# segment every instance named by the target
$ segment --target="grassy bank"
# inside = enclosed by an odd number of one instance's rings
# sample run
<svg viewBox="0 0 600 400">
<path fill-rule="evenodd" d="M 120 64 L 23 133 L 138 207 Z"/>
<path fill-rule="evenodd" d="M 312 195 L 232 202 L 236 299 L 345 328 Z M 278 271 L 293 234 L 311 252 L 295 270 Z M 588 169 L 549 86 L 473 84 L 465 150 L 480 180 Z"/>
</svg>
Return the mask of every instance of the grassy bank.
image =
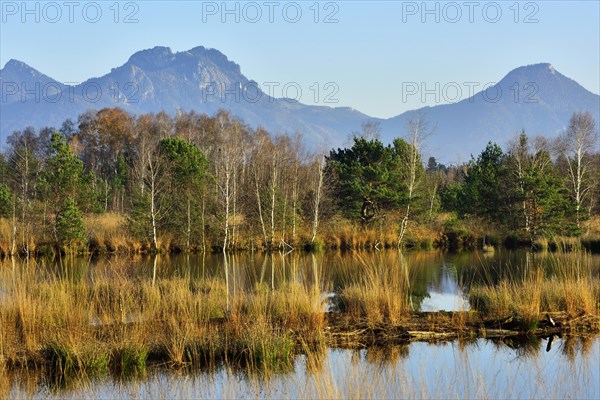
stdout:
<svg viewBox="0 0 600 400">
<path fill-rule="evenodd" d="M 478 220 L 459 221 L 453 214 L 438 214 L 426 222 L 411 222 L 402 246 L 406 249 L 416 250 L 446 249 L 451 251 L 470 250 L 503 246 L 510 248 L 525 247 L 540 251 L 571 251 L 585 249 L 596 253 L 600 252 L 600 217 L 586 222 L 582 237 L 540 237 L 533 242 L 498 229 Z M 264 242 L 262 236 L 253 234 L 242 226 L 236 228 L 237 236 L 230 238 L 230 251 L 270 251 L 292 247 L 311 251 L 328 249 L 339 250 L 374 250 L 393 249 L 398 247 L 397 222 L 401 216 L 392 214 L 366 226 L 341 218 L 335 218 L 324 224 L 313 243 L 311 230 L 304 226 L 298 226 L 293 235 L 288 231 L 285 236 L 276 231 L 273 245 Z M 79 254 L 139 254 L 153 252 L 151 240 L 142 240 L 131 235 L 128 230 L 126 216 L 114 213 L 101 214 L 90 214 L 84 217 L 86 245 L 78 249 Z M 222 240 L 213 230 L 212 235 L 208 232 L 205 238 L 195 237 L 188 248 L 186 244 L 169 235 L 158 236 L 159 252 L 165 253 L 221 251 Z M 25 254 L 27 248 L 32 255 L 56 255 L 67 252 L 50 235 L 31 231 L 25 240 L 21 231 L 23 227 L 18 227 L 14 250 L 19 254 Z M 13 239 L 12 221 L 0 217 L 0 257 L 9 255 L 12 249 Z"/>
</svg>

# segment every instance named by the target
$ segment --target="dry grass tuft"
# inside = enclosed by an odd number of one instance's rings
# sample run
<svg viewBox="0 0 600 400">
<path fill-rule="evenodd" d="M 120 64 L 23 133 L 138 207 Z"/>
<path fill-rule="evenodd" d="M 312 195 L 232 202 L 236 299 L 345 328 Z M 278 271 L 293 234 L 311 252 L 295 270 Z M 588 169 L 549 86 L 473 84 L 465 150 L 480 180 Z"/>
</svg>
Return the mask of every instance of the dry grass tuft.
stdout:
<svg viewBox="0 0 600 400">
<path fill-rule="evenodd" d="M 591 256 L 587 253 L 578 251 L 568 253 L 560 252 L 550 255 L 551 259 L 549 266 L 535 265 L 525 276 L 518 278 L 509 276 L 502 279 L 496 284 L 476 285 L 470 289 L 469 298 L 473 308 L 501 318 L 514 314 L 533 329 L 546 312 L 555 312 L 562 311 L 572 316 L 584 314 L 600 315 L 600 276 L 593 266 Z"/>
<path fill-rule="evenodd" d="M 127 252 L 138 253 L 141 249 L 141 245 L 129 237 L 126 227 L 126 220 L 125 216 L 114 213 L 97 214 L 86 215 L 84 219 L 84 225 L 87 229 L 91 250 L 98 252 L 121 253 L 129 253 Z"/>
<path fill-rule="evenodd" d="M 364 269 L 361 274 L 348 276 L 339 297 L 340 308 L 354 323 L 366 322 L 370 325 L 383 323 L 398 324 L 402 318 L 410 312 L 410 301 L 409 297 L 410 281 L 409 266 L 402 261 L 396 265 L 389 265 L 372 260 L 359 259 Z"/>
</svg>

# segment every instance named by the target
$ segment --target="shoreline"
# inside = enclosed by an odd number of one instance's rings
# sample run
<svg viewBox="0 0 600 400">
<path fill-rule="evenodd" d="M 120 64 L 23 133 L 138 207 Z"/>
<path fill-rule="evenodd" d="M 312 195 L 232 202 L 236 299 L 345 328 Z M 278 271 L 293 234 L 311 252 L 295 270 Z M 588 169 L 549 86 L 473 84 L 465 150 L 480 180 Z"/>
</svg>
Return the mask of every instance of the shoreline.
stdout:
<svg viewBox="0 0 600 400">
<path fill-rule="evenodd" d="M 408 344 L 415 342 L 439 343 L 460 340 L 473 341 L 479 339 L 511 341 L 509 345 L 513 346 L 533 340 L 558 338 L 595 336 L 600 334 L 600 316 L 582 313 L 575 317 L 563 311 L 542 313 L 549 316 L 555 325 L 544 319 L 533 329 L 523 329 L 523 322 L 515 315 L 510 315 L 500 318 L 476 311 L 435 311 L 433 312 L 412 312 L 396 324 L 384 323 L 351 322 L 347 316 L 339 312 L 329 312 L 324 315 L 324 327 L 312 339 L 304 340 L 303 333 L 290 330 L 294 348 L 289 355 L 293 358 L 302 354 L 306 355 L 321 348 L 364 349 Z M 167 348 L 160 345 L 159 341 L 147 345 L 143 360 L 139 360 L 135 368 L 144 370 L 152 364 L 158 363 L 168 368 L 196 367 L 209 368 L 220 365 L 252 369 L 258 367 L 243 358 L 244 349 L 238 352 L 233 351 L 221 358 L 216 352 L 211 355 L 207 352 L 204 359 L 194 358 L 181 362 L 174 362 Z M 13 349 L 14 358 L 3 356 L 0 360 L 0 366 L 8 370 L 17 371 L 22 369 L 54 371 L 58 378 L 65 372 L 64 360 L 57 360 L 58 354 L 47 351 L 56 343 L 40 343 L 40 349 L 33 351 L 25 349 Z M 124 329 L 134 326 L 138 329 L 148 329 L 153 331 L 168 321 L 139 322 L 140 321 L 94 325 L 95 336 L 99 338 L 109 335 L 115 329 Z M 232 322 L 226 317 L 200 323 L 216 332 L 220 331 L 227 335 L 227 325 Z M 105 348 L 107 360 L 112 359 L 123 350 L 116 347 Z M 272 328 L 277 329 L 277 323 L 273 321 Z M 107 365 L 107 371 L 111 371 L 115 368 Z M 221 338 L 215 335 L 212 339 L 217 341 Z M 212 343 L 204 343 L 210 348 Z"/>
<path fill-rule="evenodd" d="M 595 240 L 584 238 L 558 238 L 545 242 L 544 246 L 535 246 L 528 243 L 515 241 L 510 238 L 506 238 L 499 244 L 494 246 L 485 244 L 478 238 L 473 245 L 465 246 L 454 246 L 447 242 L 432 241 L 432 243 L 426 244 L 408 242 L 402 249 L 408 251 L 444 251 L 454 253 L 464 251 L 482 251 L 486 253 L 492 253 L 497 249 L 515 250 L 522 249 L 529 249 L 533 252 L 569 252 L 581 250 L 588 251 L 593 254 L 600 254 L 600 240 Z M 99 246 L 96 242 L 90 241 L 89 247 L 84 250 L 68 251 L 55 243 L 37 243 L 32 246 L 34 250 L 28 255 L 35 257 L 49 257 L 54 258 L 67 255 L 84 256 L 121 256 L 167 254 L 171 255 L 186 254 L 216 254 L 223 253 L 222 248 L 215 246 L 206 246 L 205 251 L 200 245 L 186 250 L 173 245 L 167 249 L 161 248 L 157 251 L 153 251 L 150 247 L 139 243 L 118 246 L 106 245 Z M 356 246 L 349 244 L 340 245 L 332 241 L 321 242 L 317 247 L 309 242 L 301 242 L 272 247 L 266 247 L 250 241 L 251 246 L 240 246 L 228 249 L 227 254 L 238 254 L 259 252 L 268 253 L 274 253 L 284 251 L 299 251 L 305 253 L 339 251 L 343 252 L 358 251 L 366 251 L 399 250 L 399 248 L 389 243 L 380 244 L 364 243 Z M 11 246 L 0 244 L 0 259 L 8 259 L 12 257 L 9 251 L 5 250 Z M 21 258 L 27 257 L 27 252 L 22 248 L 15 252 L 14 257 Z"/>
</svg>

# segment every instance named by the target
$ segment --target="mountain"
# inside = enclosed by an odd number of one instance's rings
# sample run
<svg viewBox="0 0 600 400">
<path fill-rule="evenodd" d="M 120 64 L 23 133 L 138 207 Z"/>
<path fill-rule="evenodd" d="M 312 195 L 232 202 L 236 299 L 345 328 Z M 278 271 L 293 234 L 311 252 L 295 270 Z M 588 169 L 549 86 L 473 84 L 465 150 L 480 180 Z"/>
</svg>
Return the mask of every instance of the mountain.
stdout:
<svg viewBox="0 0 600 400">
<path fill-rule="evenodd" d="M 496 84 L 454 104 L 447 104 L 405 112 L 382 123 L 383 140 L 390 141 L 394 136 L 394 132 L 402 132 L 410 119 L 420 115 L 424 116 L 433 132 L 429 139 L 428 152 L 437 156 L 446 162 L 460 162 L 468 160 L 470 156 L 479 154 L 490 140 L 504 146 L 510 138 L 523 129 L 530 135 L 556 136 L 565 129 L 573 112 L 580 111 L 589 111 L 597 122 L 600 123 L 600 97 L 584 88 L 576 82 L 555 70 L 551 64 L 542 63 L 517 68 L 510 72 Z"/>
<path fill-rule="evenodd" d="M 74 86 L 65 85 L 16 60 L 10 60 L 0 72 L 0 134 L 5 138 L 11 131 L 27 127 L 59 126 L 65 118 L 76 119 L 79 114 L 89 109 L 118 106 L 133 114 L 164 111 L 173 115 L 179 110 L 212 113 L 224 107 L 253 127 L 261 126 L 274 133 L 303 133 L 308 147 L 312 149 L 342 146 L 351 132 L 359 130 L 362 123 L 372 121 L 381 123 L 382 139 L 387 142 L 405 133 L 408 119 L 423 115 L 435 130 L 429 139 L 427 153 L 435 155 L 440 161 L 465 161 L 472 154 L 478 154 L 490 139 L 501 145 L 522 128 L 531 134 L 555 135 L 563 129 L 574 111 L 588 110 L 600 124 L 600 97 L 558 72 L 549 64 L 538 64 L 515 69 L 493 86 L 459 102 L 409 111 L 387 120 L 377 119 L 347 107 L 310 106 L 288 99 L 271 97 L 255 82 L 245 76 L 238 65 L 217 50 L 200 47 L 175 53 L 166 47 L 156 47 L 133 54 L 126 63 L 97 78 L 93 78 Z"/>
<path fill-rule="evenodd" d="M 170 114 L 191 110 L 213 114 L 221 108 L 227 109 L 253 127 L 261 126 L 273 133 L 289 133 L 302 132 L 312 148 L 341 145 L 348 132 L 355 130 L 371 117 L 344 106 L 336 108 L 305 105 L 289 99 L 274 98 L 265 93 L 256 82 L 250 80 L 241 73 L 240 67 L 217 50 L 197 47 L 188 51 L 173 53 L 168 47 L 156 47 L 133 54 L 126 63 L 101 77 L 90 79 L 76 86 L 64 85 L 42 74 L 23 63 L 11 59 L 0 72 L 2 104 L 0 128 L 3 138 L 15 129 L 21 129 L 29 125 L 36 127 L 51 126 L 59 127 L 65 118 L 76 119 L 79 114 L 91 108 L 95 109 L 118 106 L 133 114 L 164 111 Z"/>
<path fill-rule="evenodd" d="M 0 72 L 0 78 L 3 82 L 2 89 L 2 94 L 6 90 L 13 94 L 2 99 L 2 106 L 3 104 L 21 100 L 21 90 L 33 89 L 40 94 L 41 88 L 46 87 L 46 92 L 50 98 L 65 87 L 59 83 L 22 62 L 11 58 Z M 39 91 L 35 88 L 39 86 Z"/>
</svg>

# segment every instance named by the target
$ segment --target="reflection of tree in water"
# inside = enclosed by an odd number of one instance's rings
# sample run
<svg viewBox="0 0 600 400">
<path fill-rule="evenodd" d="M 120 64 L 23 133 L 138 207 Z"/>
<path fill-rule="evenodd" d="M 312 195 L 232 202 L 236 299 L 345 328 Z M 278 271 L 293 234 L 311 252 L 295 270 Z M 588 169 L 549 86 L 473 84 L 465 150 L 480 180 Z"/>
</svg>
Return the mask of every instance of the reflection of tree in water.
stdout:
<svg viewBox="0 0 600 400">
<path fill-rule="evenodd" d="M 381 366 L 394 365 L 401 359 L 409 357 L 409 344 L 400 344 L 400 345 L 377 347 L 378 346 L 367 348 L 365 355 L 365 361 L 371 364 L 379 365 Z"/>
<path fill-rule="evenodd" d="M 506 346 L 514 350 L 515 350 L 517 358 L 535 358 L 540 356 L 542 349 L 541 343 L 541 339 L 534 335 L 530 336 L 520 336 L 506 337 L 502 339 L 502 343 Z"/>
<path fill-rule="evenodd" d="M 456 269 L 458 276 L 462 276 L 467 287 L 473 284 L 495 285 L 504 280 L 511 282 L 521 282 L 536 271 L 541 269 L 547 278 L 560 275 L 566 273 L 565 268 L 572 266 L 591 272 L 592 276 L 600 276 L 600 259 L 580 252 L 552 252 L 533 253 L 527 250 L 510 250 L 500 249 L 491 256 L 485 257 L 482 253 L 474 252 L 465 252 L 454 254 L 449 254 L 446 259 L 446 263 L 453 265 Z"/>
<path fill-rule="evenodd" d="M 593 276 L 600 276 L 600 257 L 582 256 L 580 252 L 566 253 L 533 253 L 523 250 L 512 250 L 498 249 L 491 258 L 477 252 L 446 253 L 434 251 L 420 252 L 406 252 L 401 254 L 410 268 L 410 277 L 415 294 L 426 292 L 427 285 L 442 290 L 444 274 L 461 278 L 466 285 L 474 283 L 493 284 L 503 279 L 521 279 L 535 267 L 542 267 L 549 277 L 563 271 L 565 265 L 582 265 L 586 270 L 591 267 Z M 305 279 L 311 277 L 312 262 L 310 254 L 295 251 L 286 255 L 279 253 L 236 253 L 236 262 L 247 283 L 254 284 L 253 280 L 258 280 L 264 260 L 270 266 L 272 256 L 276 265 L 275 276 L 275 284 L 295 278 Z M 355 277 L 363 272 L 361 265 L 355 258 L 356 253 L 368 263 L 375 263 L 388 267 L 396 266 L 400 263 L 398 250 L 376 252 L 327 252 L 317 255 L 318 263 L 323 266 L 323 272 L 336 289 L 349 277 Z M 36 262 L 43 265 L 48 271 L 62 277 L 67 272 L 81 275 L 83 267 L 108 265 L 115 266 L 127 265 L 127 272 L 123 269 L 118 272 L 134 277 L 136 273 L 140 276 L 147 276 L 152 273 L 153 256 L 136 254 L 129 256 L 118 256 L 104 255 L 89 257 L 65 257 L 58 262 Z M 200 279 L 208 277 L 224 277 L 223 259 L 222 254 L 200 253 L 196 254 L 165 254 L 160 257 L 160 279 L 178 277 Z M 265 271 L 270 275 L 274 272 L 269 270 Z M 65 271 L 66 266 L 70 267 L 70 271 Z"/>
<path fill-rule="evenodd" d="M 51 280 L 55 279 L 66 280 L 71 283 L 80 283 L 87 279 L 90 275 L 90 265 L 89 258 L 85 257 L 76 257 L 72 255 L 66 255 L 60 256 L 54 261 L 48 261 L 43 258 L 36 259 L 30 257 L 27 261 L 29 264 L 35 266 L 36 272 L 41 278 Z"/>
<path fill-rule="evenodd" d="M 400 344 L 385 346 L 373 346 L 363 349 L 353 349 L 351 355 L 351 365 L 358 365 L 365 362 L 383 367 L 396 365 L 399 360 L 408 358 L 409 354 L 410 343 L 406 343 L 404 344 Z"/>
</svg>

